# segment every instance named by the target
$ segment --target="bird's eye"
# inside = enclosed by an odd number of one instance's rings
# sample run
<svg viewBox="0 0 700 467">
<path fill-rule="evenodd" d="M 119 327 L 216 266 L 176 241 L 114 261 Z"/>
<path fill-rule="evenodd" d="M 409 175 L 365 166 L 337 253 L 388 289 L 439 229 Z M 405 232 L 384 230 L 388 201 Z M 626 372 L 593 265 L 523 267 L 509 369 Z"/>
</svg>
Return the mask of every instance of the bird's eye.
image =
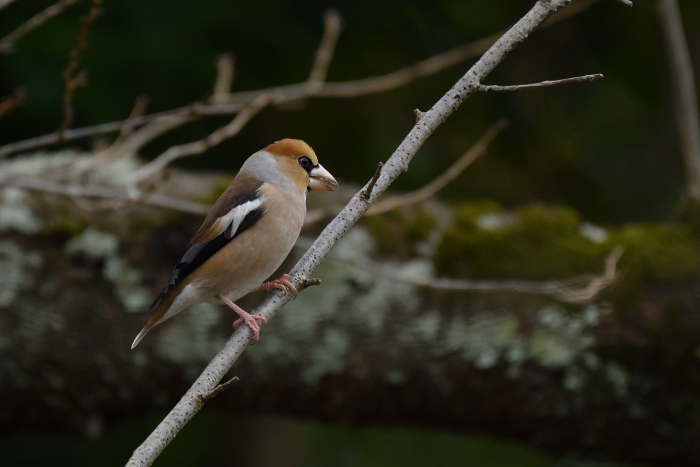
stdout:
<svg viewBox="0 0 700 467">
<path fill-rule="evenodd" d="M 299 158 L 298 157 L 298 161 L 301 166 L 305 169 L 309 170 L 313 167 L 313 163 L 310 158 L 306 157 L 307 156 L 303 156 Z"/>
</svg>

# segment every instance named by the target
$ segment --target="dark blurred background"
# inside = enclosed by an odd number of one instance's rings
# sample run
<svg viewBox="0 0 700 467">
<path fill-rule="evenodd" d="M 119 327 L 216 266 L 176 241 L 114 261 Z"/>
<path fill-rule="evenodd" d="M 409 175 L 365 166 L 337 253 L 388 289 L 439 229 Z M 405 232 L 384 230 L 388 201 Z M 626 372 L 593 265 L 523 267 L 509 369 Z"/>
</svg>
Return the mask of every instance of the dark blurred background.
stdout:
<svg viewBox="0 0 700 467">
<path fill-rule="evenodd" d="M 408 190 L 422 185 L 451 164 L 493 121 L 505 116 L 512 123 L 506 134 L 496 140 L 488 156 L 477 163 L 442 195 L 455 199 L 489 197 L 510 206 L 534 200 L 564 203 L 579 209 L 588 220 L 605 223 L 673 218 L 684 192 L 682 166 L 679 154 L 666 55 L 654 1 L 637 1 L 632 9 L 604 0 L 576 16 L 536 32 L 487 78 L 487 84 L 517 84 L 603 72 L 605 80 L 541 90 L 476 96 L 430 139 L 395 189 Z M 88 46 L 81 59 L 81 67 L 88 69 L 89 86 L 75 92 L 75 127 L 126 118 L 138 96 L 148 95 L 150 112 L 182 106 L 209 95 L 215 76 L 215 57 L 227 51 L 236 55 L 235 92 L 303 81 L 307 77 L 323 27 L 323 12 L 331 6 L 342 14 L 345 24 L 327 80 L 351 80 L 386 73 L 509 27 L 532 6 L 532 0 L 440 2 L 415 1 L 337 2 L 262 0 L 253 3 L 165 1 L 135 2 L 104 2 L 104 13 L 91 28 Z M 363 183 L 379 161 L 388 157 L 414 123 L 413 108 L 427 110 L 469 67 L 473 60 L 393 91 L 351 99 L 313 99 L 294 111 L 267 109 L 249 124 L 241 135 L 209 151 L 207 156 L 182 160 L 182 166 L 234 170 L 246 156 L 273 140 L 293 136 L 310 142 L 329 169 L 343 179 Z M 16 53 L 1 56 L 0 88 L 5 96 L 18 85 L 26 86 L 26 105 L 4 118 L 0 130 L 0 144 L 55 131 L 61 119 L 62 74 L 79 28 L 79 16 L 86 13 L 90 4 L 81 2 L 16 43 Z M 190 141 L 227 122 L 228 118 L 209 118 L 160 139 L 144 149 L 144 156 L 153 156 L 173 144 Z M 52 2 L 17 1 L 0 13 L 0 30 L 7 32 Z M 691 55 L 700 62 L 699 3 L 680 0 Z"/>
<path fill-rule="evenodd" d="M 573 17 L 540 30 L 508 56 L 486 80 L 486 84 L 518 84 L 602 72 L 606 78 L 595 82 L 511 93 L 474 95 L 431 137 L 393 190 L 417 189 L 443 171 L 496 120 L 506 116 L 511 125 L 467 172 L 440 194 L 446 200 L 490 198 L 510 207 L 536 201 L 573 206 L 588 220 L 605 225 L 678 219 L 685 199 L 685 184 L 672 102 L 669 66 L 654 1 L 636 0 L 632 9 L 606 0 Z M 211 94 L 217 55 L 229 51 L 236 57 L 234 91 L 258 89 L 306 80 L 323 30 L 323 13 L 332 6 L 344 17 L 344 27 L 327 80 L 346 81 L 386 73 L 509 27 L 533 6 L 533 0 L 461 0 L 308 1 L 258 0 L 251 2 L 160 0 L 104 1 L 104 13 L 93 25 L 80 66 L 88 70 L 89 86 L 75 91 L 75 127 L 126 118 L 139 95 L 149 96 L 149 113 L 185 105 Z M 209 406 L 183 433 L 159 462 L 163 465 L 197 465 L 246 462 L 250 465 L 505 465 L 522 466 L 573 465 L 511 442 L 450 433 L 422 432 L 398 428 L 355 428 L 217 414 Z M 234 171 L 250 153 L 275 140 L 291 136 L 309 141 L 328 169 L 341 180 L 364 184 L 380 160 L 386 160 L 414 124 L 413 109 L 427 110 L 472 64 L 473 60 L 392 91 L 349 99 L 312 99 L 288 109 L 265 108 L 238 136 L 197 157 L 181 160 L 180 167 Z M 91 6 L 84 0 L 17 42 L 14 53 L 0 55 L 0 95 L 7 95 L 19 85 L 26 88 L 26 104 L 0 120 L 0 145 L 55 131 L 60 121 L 64 85 L 61 77 L 79 29 L 79 19 Z M 73 435 L 45 433 L 3 433 L 0 437 L 0 453 L 14 465 L 120 465 L 162 414 L 109 427 L 100 439 L 86 440 Z M 142 150 L 143 157 L 153 157 L 172 145 L 197 140 L 231 119 L 226 117 L 209 117 L 158 139 Z M 0 12 L 0 37 L 53 2 L 18 0 Z M 700 2 L 679 0 L 693 63 L 700 64 Z M 269 443 L 280 444 L 278 457 L 270 453 Z M 93 139 L 69 144 L 88 149 Z M 253 454 L 260 453 L 264 462 L 254 463 Z"/>
</svg>

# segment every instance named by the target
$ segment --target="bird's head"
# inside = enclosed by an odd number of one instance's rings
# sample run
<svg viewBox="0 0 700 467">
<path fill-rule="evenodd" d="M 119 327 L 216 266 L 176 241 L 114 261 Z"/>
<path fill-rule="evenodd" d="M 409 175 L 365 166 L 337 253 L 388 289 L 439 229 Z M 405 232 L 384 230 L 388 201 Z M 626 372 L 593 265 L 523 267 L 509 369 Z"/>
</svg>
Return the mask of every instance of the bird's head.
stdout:
<svg viewBox="0 0 700 467">
<path fill-rule="evenodd" d="M 317 156 L 311 147 L 302 140 L 290 139 L 283 139 L 268 146 L 263 150 L 276 158 L 279 171 L 291 181 L 301 191 L 305 190 L 324 191 L 333 191 L 338 187 L 338 183 L 330 173 L 319 164 Z"/>
</svg>

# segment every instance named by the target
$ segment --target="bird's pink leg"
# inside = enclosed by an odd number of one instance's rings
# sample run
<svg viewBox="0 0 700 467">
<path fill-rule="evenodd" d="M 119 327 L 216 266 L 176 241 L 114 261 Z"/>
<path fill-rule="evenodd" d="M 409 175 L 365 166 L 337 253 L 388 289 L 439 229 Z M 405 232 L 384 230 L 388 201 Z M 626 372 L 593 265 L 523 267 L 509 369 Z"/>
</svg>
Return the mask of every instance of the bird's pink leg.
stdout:
<svg viewBox="0 0 700 467">
<path fill-rule="evenodd" d="M 249 314 L 235 304 L 235 303 L 225 296 L 220 296 L 221 300 L 241 317 L 232 324 L 235 330 L 240 324 L 245 323 L 250 328 L 254 335 L 254 342 L 258 342 L 259 336 L 260 328 L 256 320 L 266 323 L 266 319 L 263 317 Z"/>
<path fill-rule="evenodd" d="M 286 292 L 288 288 L 296 297 L 297 293 L 296 287 L 290 282 L 291 278 L 288 274 L 284 274 L 280 279 L 274 280 L 263 284 L 259 287 L 252 291 L 266 291 L 269 295 L 275 288 L 280 289 Z"/>
</svg>

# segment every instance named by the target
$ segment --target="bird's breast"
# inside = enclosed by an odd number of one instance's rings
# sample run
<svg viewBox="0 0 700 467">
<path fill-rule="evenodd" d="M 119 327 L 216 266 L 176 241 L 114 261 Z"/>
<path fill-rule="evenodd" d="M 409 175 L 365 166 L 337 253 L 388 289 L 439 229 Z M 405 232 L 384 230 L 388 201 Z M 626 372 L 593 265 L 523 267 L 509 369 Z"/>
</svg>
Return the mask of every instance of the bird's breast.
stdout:
<svg viewBox="0 0 700 467">
<path fill-rule="evenodd" d="M 232 300 L 236 300 L 259 286 L 278 269 L 293 247 L 300 233 L 306 211 L 304 200 L 297 196 L 290 196 L 286 190 L 266 184 L 260 190 L 264 200 L 265 213 L 252 227 L 244 231 L 198 268 L 200 273 L 198 277 L 206 281 L 208 285 L 206 294 L 215 296 L 226 295 Z"/>
</svg>

